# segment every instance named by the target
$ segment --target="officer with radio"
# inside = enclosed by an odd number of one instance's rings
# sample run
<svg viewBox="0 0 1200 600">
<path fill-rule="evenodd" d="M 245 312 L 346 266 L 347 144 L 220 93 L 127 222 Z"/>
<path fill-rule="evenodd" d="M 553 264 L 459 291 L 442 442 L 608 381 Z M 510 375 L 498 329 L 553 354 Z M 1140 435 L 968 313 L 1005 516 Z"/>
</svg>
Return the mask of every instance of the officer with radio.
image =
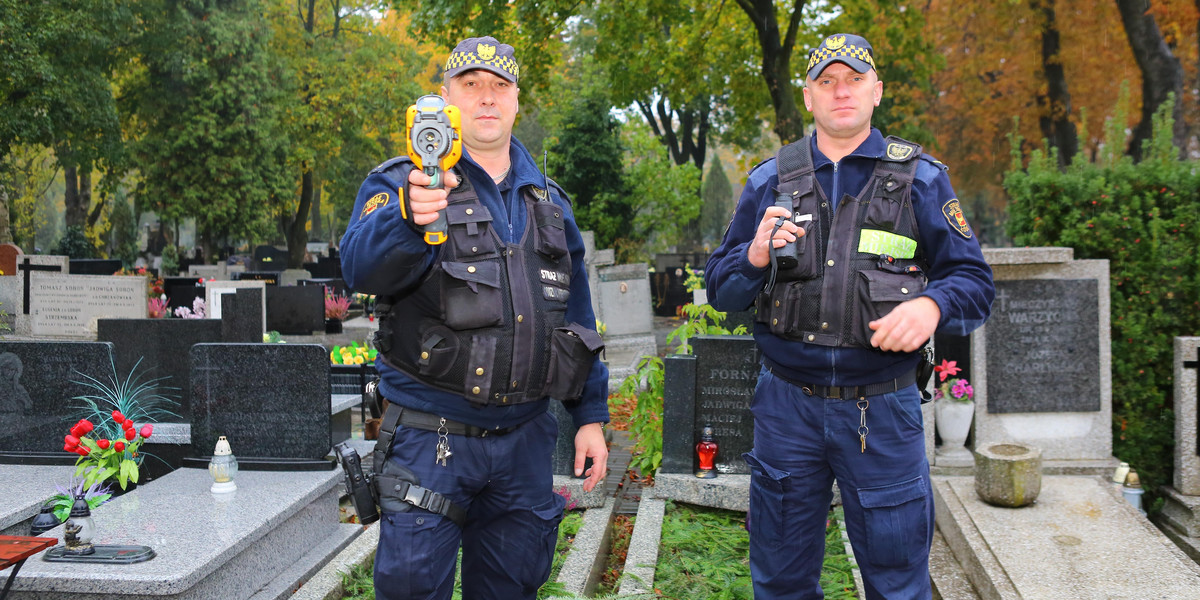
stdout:
<svg viewBox="0 0 1200 600">
<path fill-rule="evenodd" d="M 534 158 L 511 133 L 518 109 L 518 67 L 512 47 L 485 36 L 459 42 L 446 63 L 441 98 L 423 97 L 408 112 L 409 155 L 389 160 L 373 170 L 362 185 L 341 247 L 344 277 L 355 291 L 375 294 L 380 327 L 374 341 L 379 353 L 379 395 L 387 401 L 370 479 L 364 477 L 354 452 L 338 449 L 361 515 L 369 515 L 378 501 L 381 530 L 375 565 L 375 593 L 380 599 L 451 598 L 457 552 L 462 547 L 463 599 L 532 599 L 548 576 L 565 500 L 553 491 L 551 462 L 558 426 L 547 407 L 552 398 L 563 402 L 577 427 L 575 471 L 588 491 L 605 479 L 607 452 L 601 424 L 608 422 L 606 369 L 597 356 L 604 346 L 597 334 L 583 258 L 584 246 L 566 194 L 540 171 Z"/>
<path fill-rule="evenodd" d="M 947 177 L 947 168 L 912 142 L 882 135 L 870 122 L 883 94 L 872 46 L 860 35 L 831 35 L 810 52 L 803 95 L 815 123 L 815 133 L 787 146 L 752 170 L 724 239 L 707 264 L 706 279 L 710 302 L 721 311 L 757 307 L 754 335 L 764 360 L 753 402 L 754 450 L 744 456 L 751 468 L 750 559 L 755 599 L 822 598 L 819 580 L 832 484 L 836 479 L 844 507 L 847 531 L 863 576 L 867 598 L 908 599 L 931 598 L 928 561 L 933 532 L 933 501 L 915 373 L 922 347 L 936 331 L 964 336 L 985 322 L 994 296 L 993 277 Z"/>
</svg>

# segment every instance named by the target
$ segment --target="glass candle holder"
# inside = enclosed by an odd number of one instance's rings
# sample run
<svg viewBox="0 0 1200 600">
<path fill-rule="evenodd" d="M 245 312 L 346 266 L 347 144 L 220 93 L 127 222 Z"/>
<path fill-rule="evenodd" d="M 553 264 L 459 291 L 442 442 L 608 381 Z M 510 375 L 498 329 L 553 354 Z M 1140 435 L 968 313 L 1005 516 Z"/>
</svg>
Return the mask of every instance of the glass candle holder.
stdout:
<svg viewBox="0 0 1200 600">
<path fill-rule="evenodd" d="M 93 541 L 95 536 L 96 527 L 90 512 L 90 508 L 83 496 L 78 496 L 73 503 L 70 515 L 64 527 L 64 536 L 65 554 L 76 555 L 89 555 L 94 553 Z"/>
<path fill-rule="evenodd" d="M 715 457 L 718 451 L 718 445 L 714 440 L 714 426 L 707 424 L 702 428 L 700 441 L 695 447 L 698 459 L 699 467 L 695 474 L 700 478 L 714 478 L 718 475 L 715 469 Z"/>
<path fill-rule="evenodd" d="M 235 491 L 237 487 L 235 481 L 238 470 L 238 465 L 225 436 L 220 436 L 216 444 L 208 469 L 214 481 L 210 491 L 214 493 L 227 493 Z"/>
</svg>

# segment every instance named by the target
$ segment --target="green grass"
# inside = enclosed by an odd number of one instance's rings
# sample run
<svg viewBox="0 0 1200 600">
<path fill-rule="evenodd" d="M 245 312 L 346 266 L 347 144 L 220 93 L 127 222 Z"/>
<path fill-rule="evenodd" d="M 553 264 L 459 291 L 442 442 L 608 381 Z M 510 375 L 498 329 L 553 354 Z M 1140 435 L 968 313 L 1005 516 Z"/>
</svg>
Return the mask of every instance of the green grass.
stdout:
<svg viewBox="0 0 1200 600">
<path fill-rule="evenodd" d="M 552 597 L 566 595 L 564 586 L 555 581 L 573 541 L 582 524 L 583 510 L 566 511 L 559 527 L 558 539 L 549 581 L 540 588 L 537 596 L 539 600 Z M 342 575 L 344 593 L 343 600 L 374 600 L 373 568 L 374 556 L 369 560 L 352 568 L 349 572 Z M 456 570 L 455 588 L 452 599 L 461 600 L 461 552 Z"/>
<path fill-rule="evenodd" d="M 655 577 L 655 590 L 659 597 L 676 599 L 751 600 L 753 595 L 749 566 L 749 535 L 745 528 L 745 513 L 668 502 Z M 834 518 L 841 518 L 839 513 L 832 513 L 826 536 L 826 551 L 820 583 L 828 600 L 851 600 L 856 598 L 851 565 L 845 552 L 840 533 Z"/>
</svg>

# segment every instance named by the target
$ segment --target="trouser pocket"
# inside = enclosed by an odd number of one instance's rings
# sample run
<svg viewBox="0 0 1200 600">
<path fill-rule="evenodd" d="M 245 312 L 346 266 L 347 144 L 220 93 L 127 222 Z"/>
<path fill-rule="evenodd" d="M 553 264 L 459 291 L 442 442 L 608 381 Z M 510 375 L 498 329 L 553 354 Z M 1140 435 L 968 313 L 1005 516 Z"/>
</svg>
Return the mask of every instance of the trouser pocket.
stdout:
<svg viewBox="0 0 1200 600">
<path fill-rule="evenodd" d="M 747 463 L 751 471 L 751 478 L 748 525 L 751 538 L 755 541 L 755 545 L 763 544 L 767 547 L 775 547 L 780 544 L 786 521 L 784 497 L 790 473 L 771 467 L 750 452 L 743 454 L 743 458 Z"/>
<path fill-rule="evenodd" d="M 558 528 L 563 516 L 566 499 L 554 492 L 548 502 L 530 509 L 531 519 L 527 531 L 532 538 L 527 549 L 530 554 L 524 562 L 524 574 L 520 581 L 526 593 L 533 594 L 548 579 L 552 565 L 558 534 Z"/>
<path fill-rule="evenodd" d="M 927 557 L 930 543 L 929 532 L 928 488 L 923 478 L 919 476 L 905 482 L 876 487 L 858 489 L 858 497 L 864 513 L 866 534 L 867 560 L 873 565 L 881 567 L 905 567 Z"/>
<path fill-rule="evenodd" d="M 458 545 L 457 526 L 441 516 L 421 511 L 411 511 L 399 513 L 384 513 L 376 556 L 374 581 L 376 585 L 377 598 L 384 600 L 407 600 L 433 597 L 440 588 L 444 588 L 447 595 L 451 592 L 446 580 L 452 585 L 455 553 Z"/>
</svg>

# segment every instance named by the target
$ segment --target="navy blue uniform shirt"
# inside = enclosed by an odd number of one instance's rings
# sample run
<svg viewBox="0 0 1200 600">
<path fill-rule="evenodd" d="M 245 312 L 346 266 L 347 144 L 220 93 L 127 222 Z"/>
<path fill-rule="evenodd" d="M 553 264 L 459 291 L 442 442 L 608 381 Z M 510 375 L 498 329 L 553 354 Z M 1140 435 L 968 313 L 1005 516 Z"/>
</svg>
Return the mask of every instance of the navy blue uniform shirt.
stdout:
<svg viewBox="0 0 1200 600">
<path fill-rule="evenodd" d="M 397 191 L 406 182 L 394 181 L 382 172 L 372 172 L 361 186 L 349 224 L 340 244 L 344 279 L 349 287 L 358 292 L 390 295 L 409 289 L 418 284 L 435 260 L 439 246 L 430 246 L 404 222 L 396 199 Z M 376 365 L 381 375 L 380 392 L 391 401 L 413 409 L 436 414 L 445 418 L 485 428 L 510 427 L 524 422 L 548 410 L 548 399 L 512 406 L 476 406 L 460 395 L 432 388 L 378 361 Z M 480 200 L 493 216 L 492 226 L 504 243 L 518 244 L 526 229 L 527 209 L 519 191 L 528 186 L 545 187 L 546 182 L 535 161 L 514 136 L 510 147 L 511 170 L 499 187 L 486 171 L 471 159 L 465 147 L 458 166 L 473 186 Z M 572 265 L 572 277 L 565 321 L 595 328 L 595 320 L 584 262 L 584 244 L 568 201 L 551 185 L 551 198 L 564 209 L 565 232 Z M 607 405 L 607 369 L 597 356 L 590 371 L 581 401 L 567 407 L 577 426 L 609 420 Z M 389 193 L 392 201 L 366 209 L 367 201 L 381 193 Z M 394 310 L 403 310 L 402 302 Z"/>
<path fill-rule="evenodd" d="M 973 230 L 968 237 L 952 226 L 942 207 L 956 197 L 944 167 L 927 154 L 922 153 L 912 188 L 912 202 L 918 225 L 920 250 L 928 262 L 929 285 L 921 295 L 934 299 L 941 311 L 938 332 L 964 336 L 986 322 L 994 295 L 991 269 L 985 262 Z M 705 278 L 709 302 L 720 311 L 748 310 L 765 284 L 770 268 L 757 268 L 748 261 L 747 250 L 767 207 L 774 205 L 778 176 L 774 157 L 752 169 L 724 239 L 707 263 Z M 871 348 L 836 348 L 789 340 L 770 333 L 768 326 L 756 322 L 754 336 L 765 357 L 789 379 L 821 385 L 850 386 L 889 381 L 915 368 L 918 353 L 886 352 Z M 843 194 L 858 196 L 870 182 L 876 159 L 883 157 L 887 145 L 881 133 L 873 127 L 869 136 L 858 148 L 835 164 L 816 147 L 815 136 L 810 137 L 817 181 L 836 209 Z"/>
</svg>

